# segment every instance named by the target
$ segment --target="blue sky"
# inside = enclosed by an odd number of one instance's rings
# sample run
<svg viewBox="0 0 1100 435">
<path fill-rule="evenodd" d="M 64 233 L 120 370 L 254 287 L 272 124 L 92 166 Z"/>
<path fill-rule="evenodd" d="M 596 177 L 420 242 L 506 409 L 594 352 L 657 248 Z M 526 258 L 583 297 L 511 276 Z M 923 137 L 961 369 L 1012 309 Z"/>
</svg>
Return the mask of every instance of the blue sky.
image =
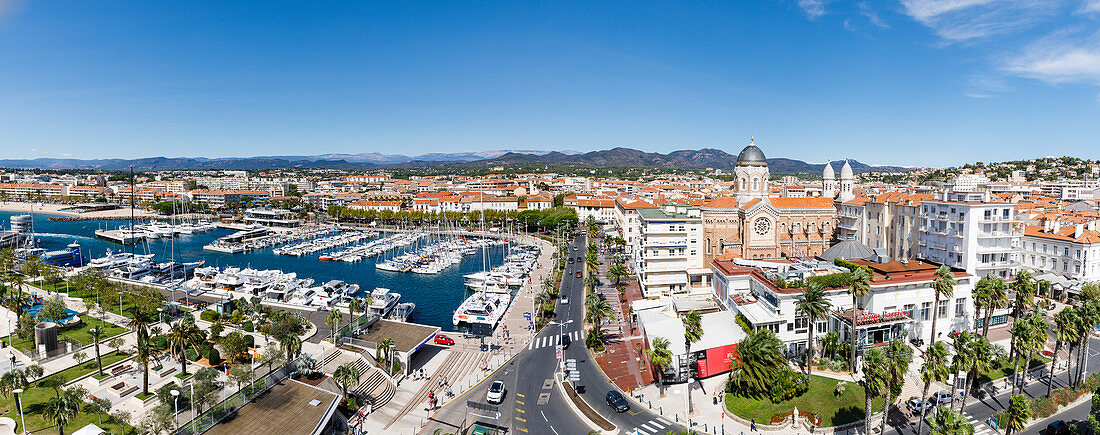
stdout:
<svg viewBox="0 0 1100 435">
<path fill-rule="evenodd" d="M 296 155 L 370 152 L 409 154 L 503 149 L 592 150 L 623 146 L 658 152 L 709 147 L 735 153 L 753 136 L 769 156 L 816 161 L 845 158 L 880 164 L 946 165 L 1047 155 L 1100 156 L 1100 0 L 799 0 L 727 2 L 435 2 L 113 2 L 0 0 L 0 158 Z"/>
</svg>

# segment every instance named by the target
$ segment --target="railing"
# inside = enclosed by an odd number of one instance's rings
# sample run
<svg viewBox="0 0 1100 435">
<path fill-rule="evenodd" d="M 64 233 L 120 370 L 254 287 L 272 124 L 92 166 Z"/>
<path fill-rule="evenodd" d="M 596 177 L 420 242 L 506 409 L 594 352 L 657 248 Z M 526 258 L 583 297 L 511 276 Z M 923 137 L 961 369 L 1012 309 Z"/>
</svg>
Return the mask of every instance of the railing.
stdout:
<svg viewBox="0 0 1100 435">
<path fill-rule="evenodd" d="M 257 397 L 288 377 L 295 370 L 297 358 L 281 367 L 272 369 L 257 380 L 247 385 L 242 386 L 239 391 L 235 393 L 204 411 L 197 417 L 186 423 L 180 423 L 177 435 L 201 434 Z"/>
</svg>

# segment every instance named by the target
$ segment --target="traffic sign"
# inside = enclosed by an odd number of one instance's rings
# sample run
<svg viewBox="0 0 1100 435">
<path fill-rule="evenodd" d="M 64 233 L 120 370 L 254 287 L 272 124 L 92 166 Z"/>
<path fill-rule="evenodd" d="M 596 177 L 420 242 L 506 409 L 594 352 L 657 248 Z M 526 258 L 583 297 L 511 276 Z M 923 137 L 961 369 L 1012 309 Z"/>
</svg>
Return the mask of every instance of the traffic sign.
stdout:
<svg viewBox="0 0 1100 435">
<path fill-rule="evenodd" d="M 556 358 L 557 360 L 561 360 L 563 356 L 562 352 L 559 348 L 557 351 L 556 349 Z"/>
</svg>

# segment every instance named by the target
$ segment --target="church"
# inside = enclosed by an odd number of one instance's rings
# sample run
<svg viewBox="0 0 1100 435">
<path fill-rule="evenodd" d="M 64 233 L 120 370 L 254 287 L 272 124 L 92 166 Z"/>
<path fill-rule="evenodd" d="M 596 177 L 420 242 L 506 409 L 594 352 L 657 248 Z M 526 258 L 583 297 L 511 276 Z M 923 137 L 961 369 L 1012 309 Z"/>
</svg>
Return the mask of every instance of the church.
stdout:
<svg viewBox="0 0 1100 435">
<path fill-rule="evenodd" d="M 841 172 L 839 190 L 830 163 L 825 166 L 822 197 L 783 197 L 770 195 L 768 165 L 763 151 L 751 140 L 738 156 L 734 171 L 734 183 L 728 194 L 706 201 L 701 208 L 705 264 L 718 257 L 753 259 L 779 258 L 784 256 L 808 258 L 821 254 L 833 242 L 837 218 L 836 202 L 852 196 L 854 181 L 851 167 L 846 162 Z"/>
</svg>

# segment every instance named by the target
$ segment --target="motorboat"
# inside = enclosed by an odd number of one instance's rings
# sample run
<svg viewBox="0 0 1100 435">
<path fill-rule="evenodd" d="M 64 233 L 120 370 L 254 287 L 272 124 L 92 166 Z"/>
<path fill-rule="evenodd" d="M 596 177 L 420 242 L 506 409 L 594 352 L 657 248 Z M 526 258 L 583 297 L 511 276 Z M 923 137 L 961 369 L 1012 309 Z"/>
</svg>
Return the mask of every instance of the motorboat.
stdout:
<svg viewBox="0 0 1100 435">
<path fill-rule="evenodd" d="M 371 302 L 367 308 L 368 313 L 374 315 L 384 318 L 395 308 L 401 298 L 401 294 L 393 292 L 389 289 L 380 287 L 374 289 L 371 293 Z"/>
</svg>

